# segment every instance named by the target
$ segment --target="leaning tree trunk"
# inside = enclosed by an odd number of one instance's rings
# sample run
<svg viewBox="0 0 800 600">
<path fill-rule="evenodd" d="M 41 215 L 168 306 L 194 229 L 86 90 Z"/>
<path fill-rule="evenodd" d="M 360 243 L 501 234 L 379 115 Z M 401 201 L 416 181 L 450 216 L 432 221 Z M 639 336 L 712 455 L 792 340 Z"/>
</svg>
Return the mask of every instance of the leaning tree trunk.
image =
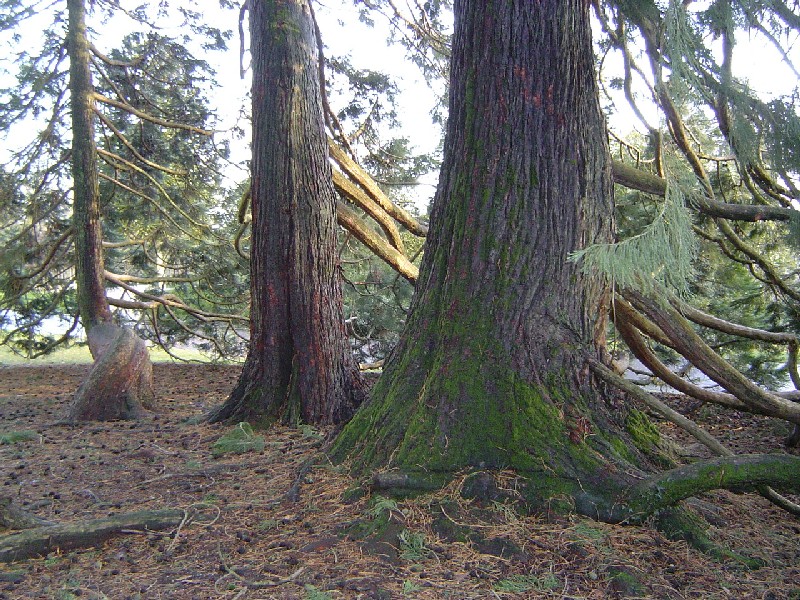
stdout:
<svg viewBox="0 0 800 600">
<path fill-rule="evenodd" d="M 152 368 L 145 343 L 131 332 L 113 324 L 111 312 L 105 293 L 102 236 L 93 117 L 93 90 L 90 68 L 90 51 L 86 32 L 84 0 L 68 0 L 69 21 L 68 50 L 70 61 L 70 86 L 73 132 L 72 155 L 73 187 L 73 228 L 75 232 L 75 269 L 80 317 L 88 338 L 94 364 L 90 375 L 77 392 L 68 416 L 71 421 L 123 419 L 136 418 L 153 403 Z"/>
<path fill-rule="evenodd" d="M 456 472 L 511 468 L 526 475 L 530 500 L 541 501 L 554 496 L 580 496 L 586 511 L 592 511 L 590 499 L 619 486 L 620 474 L 642 459 L 624 426 L 624 412 L 611 407 L 591 378 L 586 357 L 603 355 L 608 289 L 600 280 L 582 274 L 567 256 L 591 243 L 608 242 L 612 236 L 613 203 L 610 160 L 594 74 L 588 3 L 581 0 L 534 2 L 527 0 L 457 0 L 451 72 L 450 106 L 444 160 L 416 295 L 407 327 L 369 401 L 346 427 L 333 447 L 334 458 L 351 457 L 356 471 L 397 470 L 380 476 L 378 482 L 416 487 L 439 486 Z"/>
<path fill-rule="evenodd" d="M 319 424 L 339 423 L 349 418 L 363 397 L 362 382 L 345 333 L 336 242 L 336 197 L 332 184 L 323 116 L 314 23 L 309 0 L 250 0 L 253 118 L 251 280 L 251 337 L 248 355 L 239 381 L 228 400 L 210 416 L 212 421 L 246 421 L 264 426 L 279 419 Z"/>
</svg>

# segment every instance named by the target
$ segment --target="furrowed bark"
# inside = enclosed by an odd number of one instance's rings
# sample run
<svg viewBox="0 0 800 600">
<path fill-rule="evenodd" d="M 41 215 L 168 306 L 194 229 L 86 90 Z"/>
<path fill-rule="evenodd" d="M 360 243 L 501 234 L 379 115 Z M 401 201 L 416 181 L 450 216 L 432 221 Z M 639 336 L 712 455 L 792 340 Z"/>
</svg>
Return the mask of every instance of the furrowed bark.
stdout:
<svg viewBox="0 0 800 600">
<path fill-rule="evenodd" d="M 346 336 L 336 244 L 336 198 L 328 156 L 328 144 L 324 129 L 316 42 L 309 0 L 250 0 L 251 49 L 253 60 L 253 151 L 251 187 L 252 232 L 250 248 L 251 274 L 251 331 L 248 355 L 240 378 L 229 399 L 210 416 L 212 421 L 246 421 L 263 426 L 279 420 L 330 425 L 348 420 L 364 396 L 363 383 Z"/>
</svg>

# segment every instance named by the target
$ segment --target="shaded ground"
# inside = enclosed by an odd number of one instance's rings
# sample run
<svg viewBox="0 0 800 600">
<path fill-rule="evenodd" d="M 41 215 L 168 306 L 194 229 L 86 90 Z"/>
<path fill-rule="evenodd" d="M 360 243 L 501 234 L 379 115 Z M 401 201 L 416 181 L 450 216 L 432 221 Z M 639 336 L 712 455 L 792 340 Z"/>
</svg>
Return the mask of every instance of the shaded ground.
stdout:
<svg viewBox="0 0 800 600">
<path fill-rule="evenodd" d="M 353 481 L 322 459 L 305 473 L 297 502 L 285 499 L 303 464 L 318 453 L 319 431 L 282 428 L 267 433 L 264 451 L 212 458 L 211 445 L 231 428 L 191 422 L 225 398 L 238 374 L 238 367 L 156 364 L 155 380 L 162 411 L 140 423 L 91 424 L 80 428 L 55 426 L 88 366 L 0 368 L 0 434 L 32 430 L 34 439 L 0 446 L 0 496 L 10 496 L 36 516 L 55 521 L 77 521 L 141 509 L 188 508 L 203 502 L 200 520 L 168 533 L 125 533 L 98 547 L 0 566 L 0 599 L 33 598 L 189 599 L 324 598 L 601 598 L 625 596 L 663 598 L 800 598 L 800 523 L 757 497 L 720 492 L 702 497 L 696 506 L 712 524 L 713 537 L 733 550 L 764 561 L 765 567 L 750 571 L 735 561 L 717 562 L 651 529 L 605 525 L 581 518 L 545 514 L 522 518 L 508 505 L 471 506 L 449 489 L 432 498 L 397 503 L 364 497 L 346 505 L 341 499 Z M 737 451 L 774 451 L 789 428 L 785 424 L 754 416 L 733 423 L 712 408 L 696 406 L 695 415 Z M 382 519 L 391 521 L 385 539 L 364 543 L 347 534 Z M 481 535 L 455 542 L 464 523 Z"/>
</svg>

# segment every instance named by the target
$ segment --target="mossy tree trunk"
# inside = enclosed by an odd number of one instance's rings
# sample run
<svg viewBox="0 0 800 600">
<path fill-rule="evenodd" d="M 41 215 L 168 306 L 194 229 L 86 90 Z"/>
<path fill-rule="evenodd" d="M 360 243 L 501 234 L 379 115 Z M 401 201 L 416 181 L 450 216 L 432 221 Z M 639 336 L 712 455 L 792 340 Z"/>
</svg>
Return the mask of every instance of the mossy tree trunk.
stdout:
<svg viewBox="0 0 800 600">
<path fill-rule="evenodd" d="M 319 424 L 339 423 L 349 418 L 363 398 L 363 384 L 345 332 L 336 242 L 336 196 L 331 180 L 327 141 L 324 128 L 316 42 L 313 18 L 308 0 L 253 0 L 249 3 L 253 81 L 252 93 L 253 111 L 251 283 L 251 342 L 241 377 L 228 400 L 210 416 L 213 421 L 246 421 L 263 426 L 279 419 Z"/>
<path fill-rule="evenodd" d="M 608 289 L 598 280 L 582 274 L 567 258 L 572 251 L 612 239 L 613 204 L 610 160 L 595 79 L 588 4 L 582 0 L 545 1 L 456 0 L 448 123 L 444 161 L 415 298 L 407 327 L 369 401 L 346 427 L 332 448 L 335 458 L 351 457 L 356 470 L 398 469 L 412 485 L 443 482 L 460 470 L 514 469 L 528 476 L 530 496 L 534 500 L 586 490 L 590 496 L 618 486 L 625 472 L 642 459 L 621 422 L 625 415 L 594 385 L 585 357 L 603 355 Z"/>
<path fill-rule="evenodd" d="M 84 0 L 68 0 L 69 22 L 67 44 L 70 61 L 70 87 L 72 120 L 73 226 L 75 238 L 75 271 L 80 318 L 88 337 L 94 363 L 92 371 L 77 393 L 67 418 L 72 421 L 138 418 L 153 403 L 152 368 L 145 344 L 133 334 L 113 324 L 111 311 L 105 293 L 101 214 L 97 169 L 97 154 L 94 134 L 93 87 L 90 66 L 90 50 L 86 29 Z"/>
</svg>

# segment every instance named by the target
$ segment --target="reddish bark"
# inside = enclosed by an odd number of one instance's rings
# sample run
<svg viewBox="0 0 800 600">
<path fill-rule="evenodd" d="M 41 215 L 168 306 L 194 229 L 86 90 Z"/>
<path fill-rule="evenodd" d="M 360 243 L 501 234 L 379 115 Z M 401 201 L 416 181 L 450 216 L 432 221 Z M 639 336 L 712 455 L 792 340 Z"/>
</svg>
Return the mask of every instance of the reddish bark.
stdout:
<svg viewBox="0 0 800 600">
<path fill-rule="evenodd" d="M 336 244 L 336 199 L 328 156 L 328 143 L 324 130 L 317 48 L 309 0 L 250 1 L 253 84 L 252 234 L 251 251 L 251 344 L 240 380 L 229 399 L 210 416 L 213 421 L 246 421 L 263 425 L 279 419 L 319 424 L 347 421 L 363 398 L 362 381 L 345 332 Z"/>
</svg>

